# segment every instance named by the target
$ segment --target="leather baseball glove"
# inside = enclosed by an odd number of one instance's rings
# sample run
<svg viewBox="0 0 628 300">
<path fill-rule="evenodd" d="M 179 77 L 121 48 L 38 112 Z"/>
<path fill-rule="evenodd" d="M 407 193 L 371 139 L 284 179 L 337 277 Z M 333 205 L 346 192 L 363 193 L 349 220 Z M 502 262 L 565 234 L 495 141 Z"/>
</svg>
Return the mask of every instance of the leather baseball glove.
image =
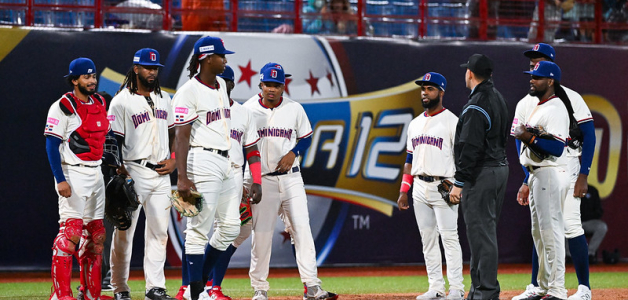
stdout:
<svg viewBox="0 0 628 300">
<path fill-rule="evenodd" d="M 193 217 L 197 215 L 202 211 L 204 198 L 201 193 L 193 190 L 190 191 L 190 196 L 185 198 L 181 196 L 177 190 L 173 190 L 170 199 L 173 207 L 183 216 L 189 217 Z"/>
<path fill-rule="evenodd" d="M 441 180 L 441 182 L 437 187 L 438 191 L 441 195 L 441 196 L 446 203 L 450 204 L 450 198 L 449 196 L 451 191 L 453 187 L 453 183 L 451 181 L 447 180 Z"/>
<path fill-rule="evenodd" d="M 132 219 L 131 215 L 139 206 L 139 202 L 138 197 L 134 189 L 134 182 L 131 178 L 121 174 L 116 174 L 108 183 L 105 190 L 106 199 L 105 206 L 105 218 L 120 230 L 126 230 L 131 227 Z"/>
<path fill-rule="evenodd" d="M 553 138 L 550 134 L 546 132 L 542 126 L 537 126 L 535 127 L 530 127 L 526 128 L 527 131 L 537 138 L 547 139 L 551 139 Z M 537 151 L 534 146 L 528 145 L 528 146 L 533 154 L 537 156 L 540 160 L 545 160 L 548 156 L 547 154 Z"/>
</svg>

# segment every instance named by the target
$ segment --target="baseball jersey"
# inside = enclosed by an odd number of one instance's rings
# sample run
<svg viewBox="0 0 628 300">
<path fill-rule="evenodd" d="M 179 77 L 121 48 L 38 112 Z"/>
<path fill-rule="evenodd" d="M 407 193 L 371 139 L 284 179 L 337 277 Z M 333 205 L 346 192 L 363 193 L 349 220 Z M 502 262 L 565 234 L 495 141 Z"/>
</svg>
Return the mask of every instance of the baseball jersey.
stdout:
<svg viewBox="0 0 628 300">
<path fill-rule="evenodd" d="M 231 107 L 231 124 L 230 137 L 232 141 L 232 146 L 229 152 L 229 157 L 232 162 L 239 166 L 243 166 L 245 161 L 242 149 L 250 147 L 256 144 L 259 140 L 256 127 L 253 119 L 248 109 L 237 102 L 233 101 Z"/>
<path fill-rule="evenodd" d="M 173 98 L 172 104 L 174 113 L 174 121 L 176 126 L 191 124 L 190 147 L 198 147 L 211 148 L 226 151 L 231 148 L 230 134 L 231 122 L 229 99 L 226 89 L 226 82 L 221 78 L 216 76 L 217 86 L 213 88 L 200 81 L 199 77 L 197 76 L 188 81 L 178 89 Z"/>
<path fill-rule="evenodd" d="M 542 128 L 556 139 L 565 143 L 569 133 L 569 119 L 567 109 L 559 97 L 554 96 L 540 103 L 536 97 L 526 98 L 522 99 L 517 105 L 511 129 L 511 135 L 514 135 L 514 129 L 521 124 L 528 128 L 535 127 Z M 564 165 L 566 161 L 556 159 L 558 157 L 550 156 L 541 161 L 527 146 L 522 144 L 522 149 L 519 157 L 520 163 L 524 166 L 551 166 Z"/>
<path fill-rule="evenodd" d="M 82 123 L 81 118 L 75 113 L 67 115 L 60 109 L 60 102 L 63 97 L 53 103 L 48 112 L 46 126 L 43 134 L 47 136 L 49 135 L 59 138 L 63 141 L 60 146 L 59 150 L 62 164 L 76 165 L 80 164 L 92 166 L 97 166 L 101 164 L 101 160 L 87 161 L 82 160 L 71 151 L 68 141 L 70 134 L 80 127 Z M 88 97 L 89 101 L 88 103 L 84 103 L 83 105 L 94 105 L 92 97 Z"/>
<path fill-rule="evenodd" d="M 411 175 L 415 176 L 419 175 L 428 176 L 453 177 L 455 173 L 455 167 L 453 147 L 458 119 L 450 110 L 444 109 L 430 116 L 426 111 L 411 121 L 408 129 L 407 148 L 408 153 L 413 154 L 412 163 Z"/>
<path fill-rule="evenodd" d="M 125 144 L 122 150 L 123 158 L 128 161 L 139 160 L 147 160 L 154 163 L 161 161 L 170 157 L 169 140 L 168 129 L 174 127 L 174 120 L 170 103 L 170 97 L 166 92 L 162 91 L 162 97 L 151 91 L 150 96 L 154 104 L 154 110 L 152 109 L 144 95 L 132 94 L 129 89 L 125 88 L 118 93 L 112 100 L 109 109 L 108 116 L 112 129 L 115 134 L 125 138 Z"/>
<path fill-rule="evenodd" d="M 262 175 L 274 172 L 281 158 L 296 146 L 297 140 L 311 136 L 312 132 L 311 125 L 303 107 L 298 103 L 284 96 L 280 99 L 280 103 L 275 108 L 270 108 L 263 105 L 261 93 L 244 102 L 243 106 L 249 109 L 255 122 L 260 140 L 258 146 L 261 155 Z M 298 166 L 300 163 L 298 158 L 296 158 L 292 167 Z"/>
</svg>

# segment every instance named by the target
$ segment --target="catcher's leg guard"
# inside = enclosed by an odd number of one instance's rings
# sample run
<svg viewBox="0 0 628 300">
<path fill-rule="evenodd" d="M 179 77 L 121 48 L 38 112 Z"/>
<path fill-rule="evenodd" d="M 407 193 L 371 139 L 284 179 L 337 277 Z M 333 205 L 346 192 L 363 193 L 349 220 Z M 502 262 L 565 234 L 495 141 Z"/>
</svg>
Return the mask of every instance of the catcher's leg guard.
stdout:
<svg viewBox="0 0 628 300">
<path fill-rule="evenodd" d="M 53 285 L 53 291 L 50 299 L 72 299 L 71 279 L 72 269 L 72 256 L 76 250 L 76 246 L 80 241 L 83 225 L 82 219 L 69 219 L 60 224 L 60 229 L 58 234 L 53 243 L 53 252 L 51 274 Z"/>
<path fill-rule="evenodd" d="M 101 292 L 101 277 L 102 253 L 106 236 L 103 220 L 94 220 L 86 225 L 86 227 L 81 244 L 79 256 L 80 267 L 80 278 L 83 294 L 85 300 L 94 300 L 99 299 Z"/>
</svg>

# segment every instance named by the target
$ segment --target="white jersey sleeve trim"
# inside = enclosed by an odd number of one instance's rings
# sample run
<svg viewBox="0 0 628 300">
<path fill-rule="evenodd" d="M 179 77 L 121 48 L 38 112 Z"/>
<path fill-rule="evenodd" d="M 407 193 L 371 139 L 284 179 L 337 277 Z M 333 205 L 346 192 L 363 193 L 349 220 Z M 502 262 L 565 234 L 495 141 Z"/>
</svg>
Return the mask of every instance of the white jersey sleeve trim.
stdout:
<svg viewBox="0 0 628 300">
<path fill-rule="evenodd" d="M 310 132 L 302 137 L 297 138 L 300 139 L 306 138 L 312 135 L 313 131 L 310 131 Z"/>
<path fill-rule="evenodd" d="M 249 144 L 243 145 L 244 148 L 248 148 L 258 143 L 260 139 L 259 137 L 258 139 L 253 142 Z"/>
<path fill-rule="evenodd" d="M 47 136 L 53 136 L 58 138 L 62 140 L 63 142 L 63 137 L 57 134 L 50 132 L 44 132 L 44 135 Z"/>
</svg>

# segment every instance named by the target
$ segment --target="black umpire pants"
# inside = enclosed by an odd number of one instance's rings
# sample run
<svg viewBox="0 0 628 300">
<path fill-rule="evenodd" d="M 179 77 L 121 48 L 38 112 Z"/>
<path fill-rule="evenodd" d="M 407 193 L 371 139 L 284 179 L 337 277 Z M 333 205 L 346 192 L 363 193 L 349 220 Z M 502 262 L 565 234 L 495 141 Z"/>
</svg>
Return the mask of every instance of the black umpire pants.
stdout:
<svg viewBox="0 0 628 300">
<path fill-rule="evenodd" d="M 505 194 L 509 170 L 507 166 L 489 167 L 481 168 L 475 183 L 466 182 L 462 192 L 461 206 L 466 225 L 466 231 L 471 253 L 470 267 L 471 285 L 467 299 L 480 300 L 499 299 L 500 287 L 497 279 L 498 263 L 498 248 L 496 232 Z"/>
</svg>

